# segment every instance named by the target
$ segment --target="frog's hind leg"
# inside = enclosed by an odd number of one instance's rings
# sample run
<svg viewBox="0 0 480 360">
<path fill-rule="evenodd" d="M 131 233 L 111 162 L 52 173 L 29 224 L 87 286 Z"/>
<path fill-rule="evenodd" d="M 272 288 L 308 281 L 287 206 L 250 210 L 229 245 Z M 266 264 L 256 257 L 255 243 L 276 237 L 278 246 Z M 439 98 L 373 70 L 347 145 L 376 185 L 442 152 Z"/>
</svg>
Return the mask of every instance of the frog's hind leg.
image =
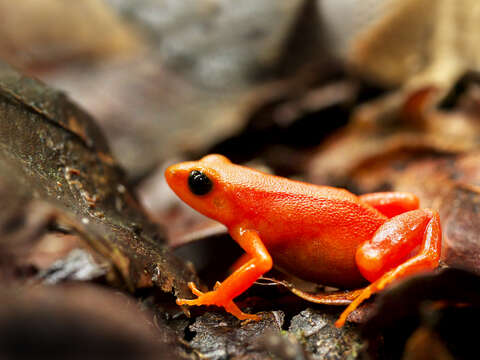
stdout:
<svg viewBox="0 0 480 360">
<path fill-rule="evenodd" d="M 396 280 L 415 273 L 436 268 L 440 259 L 441 243 L 441 232 L 439 215 L 435 210 L 427 209 L 406 212 L 391 219 L 381 226 L 370 240 L 362 244 L 356 252 L 356 263 L 362 275 L 372 283 L 362 290 L 361 294 L 347 307 L 335 324 L 338 328 L 344 325 L 347 316 L 365 300 L 391 283 Z M 415 255 L 411 255 L 419 248 Z"/>
<path fill-rule="evenodd" d="M 376 193 L 370 193 L 359 196 L 359 199 L 363 202 L 373 207 L 386 216 L 390 218 L 409 211 L 415 210 L 419 208 L 419 200 L 417 196 L 413 194 L 404 192 L 378 192 Z"/>
</svg>

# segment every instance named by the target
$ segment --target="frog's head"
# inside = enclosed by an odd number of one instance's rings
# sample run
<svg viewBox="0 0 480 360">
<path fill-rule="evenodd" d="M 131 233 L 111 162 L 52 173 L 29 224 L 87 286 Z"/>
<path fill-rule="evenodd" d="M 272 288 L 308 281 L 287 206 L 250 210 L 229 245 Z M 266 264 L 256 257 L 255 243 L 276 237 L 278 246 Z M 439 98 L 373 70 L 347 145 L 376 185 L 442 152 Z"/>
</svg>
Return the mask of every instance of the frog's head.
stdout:
<svg viewBox="0 0 480 360">
<path fill-rule="evenodd" d="M 213 154 L 205 157 L 198 161 L 191 161 L 179 163 L 168 167 L 165 172 L 166 181 L 174 192 L 186 203 L 196 210 L 203 214 L 227 225 L 233 221 L 235 216 L 234 206 L 230 200 L 230 196 L 228 196 L 229 184 L 224 175 L 226 169 L 233 165 L 227 158 L 221 155 Z"/>
</svg>

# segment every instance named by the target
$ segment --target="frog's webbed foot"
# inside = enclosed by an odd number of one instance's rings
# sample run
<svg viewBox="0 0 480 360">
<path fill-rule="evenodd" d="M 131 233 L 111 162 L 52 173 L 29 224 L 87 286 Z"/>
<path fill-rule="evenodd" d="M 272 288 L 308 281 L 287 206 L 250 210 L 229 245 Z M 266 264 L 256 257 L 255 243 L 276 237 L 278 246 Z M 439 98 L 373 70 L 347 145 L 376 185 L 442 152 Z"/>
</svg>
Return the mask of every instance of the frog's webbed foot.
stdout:
<svg viewBox="0 0 480 360">
<path fill-rule="evenodd" d="M 195 299 L 183 299 L 177 298 L 176 303 L 179 305 L 197 306 L 206 305 L 216 305 L 216 304 L 214 300 L 214 296 L 212 296 L 213 291 L 211 292 L 203 292 L 197 288 L 197 287 L 194 282 L 189 282 L 188 285 L 189 289 L 191 290 L 193 294 L 197 296 L 197 298 Z"/>
<path fill-rule="evenodd" d="M 188 286 L 191 290 L 193 294 L 198 297 L 195 299 L 177 299 L 176 301 L 177 305 L 198 306 L 206 306 L 213 305 L 226 308 L 225 310 L 241 320 L 252 320 L 257 321 L 261 319 L 259 315 L 245 313 L 240 310 L 236 304 L 232 301 L 227 301 L 223 300 L 219 293 L 215 290 L 207 292 L 203 292 L 199 290 L 193 282 L 189 282 Z M 215 289 L 219 288 L 220 284 L 218 281 L 215 285 Z"/>
</svg>

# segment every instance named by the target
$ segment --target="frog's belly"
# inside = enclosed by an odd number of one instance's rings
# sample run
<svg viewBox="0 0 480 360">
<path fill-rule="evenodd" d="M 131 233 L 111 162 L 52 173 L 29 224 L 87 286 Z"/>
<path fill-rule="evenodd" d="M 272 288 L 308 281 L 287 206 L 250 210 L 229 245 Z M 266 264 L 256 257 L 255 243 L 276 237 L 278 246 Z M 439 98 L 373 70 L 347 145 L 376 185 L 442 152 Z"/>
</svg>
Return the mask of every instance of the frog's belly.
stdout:
<svg viewBox="0 0 480 360">
<path fill-rule="evenodd" d="M 269 248 L 272 257 L 275 265 L 302 279 L 311 281 L 320 284 L 344 288 L 351 288 L 358 287 L 366 282 L 356 266 L 355 257 L 356 250 L 358 246 L 365 239 L 353 239 L 349 243 L 340 242 L 336 239 L 331 239 L 327 236 L 311 240 L 297 239 L 293 241 L 282 241 Z"/>
</svg>

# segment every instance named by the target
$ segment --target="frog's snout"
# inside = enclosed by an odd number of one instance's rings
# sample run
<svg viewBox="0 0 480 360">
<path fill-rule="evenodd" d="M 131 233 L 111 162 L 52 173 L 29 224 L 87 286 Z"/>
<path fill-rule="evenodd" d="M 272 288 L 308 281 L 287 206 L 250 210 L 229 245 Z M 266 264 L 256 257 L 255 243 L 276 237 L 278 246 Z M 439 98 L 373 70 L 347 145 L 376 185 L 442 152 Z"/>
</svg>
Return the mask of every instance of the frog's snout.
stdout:
<svg viewBox="0 0 480 360">
<path fill-rule="evenodd" d="M 167 182 L 170 187 L 175 190 L 177 188 L 182 184 L 186 184 L 187 178 L 191 171 L 194 166 L 194 162 L 182 162 L 170 166 L 166 169 L 164 175 Z"/>
<path fill-rule="evenodd" d="M 167 182 L 170 187 L 170 188 L 175 189 L 176 185 L 178 186 L 178 183 L 181 181 L 182 175 L 185 171 L 180 168 L 179 164 L 175 164 L 168 167 L 165 171 L 164 175 Z"/>
<path fill-rule="evenodd" d="M 176 172 L 175 165 L 171 165 L 173 166 L 169 166 L 165 171 L 164 175 L 167 182 L 170 186 L 171 188 L 172 181 L 175 177 L 176 176 Z"/>
</svg>

